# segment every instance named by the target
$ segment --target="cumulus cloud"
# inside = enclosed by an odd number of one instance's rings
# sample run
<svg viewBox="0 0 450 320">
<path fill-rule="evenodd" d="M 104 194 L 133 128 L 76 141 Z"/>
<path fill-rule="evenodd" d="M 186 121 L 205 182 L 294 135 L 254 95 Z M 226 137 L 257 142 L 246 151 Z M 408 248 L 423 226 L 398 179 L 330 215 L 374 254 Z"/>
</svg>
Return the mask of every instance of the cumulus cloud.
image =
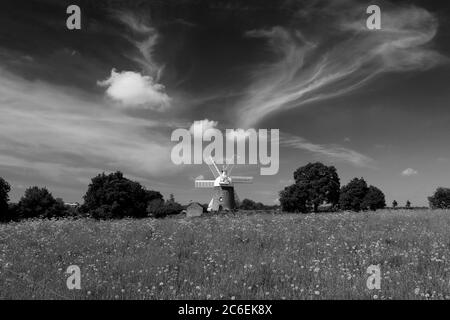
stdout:
<svg viewBox="0 0 450 320">
<path fill-rule="evenodd" d="M 189 130 L 194 136 L 195 137 L 203 137 L 204 133 L 209 129 L 216 129 L 218 122 L 212 120 L 204 119 L 202 120 L 197 120 L 192 123 L 189 129 Z M 209 136 L 208 134 L 206 137 Z"/>
<path fill-rule="evenodd" d="M 208 139 L 211 137 L 212 133 L 213 132 L 205 133 L 208 129 L 215 129 L 220 131 L 225 137 L 227 139 L 231 141 L 236 141 L 240 142 L 246 139 L 250 136 L 251 132 L 247 130 L 239 128 L 237 129 L 228 129 L 221 131 L 217 128 L 218 126 L 218 122 L 212 120 L 204 119 L 202 120 L 198 120 L 193 122 L 190 127 L 189 130 L 194 136 L 199 135 Z"/>
<path fill-rule="evenodd" d="M 142 107 L 158 111 L 166 110 L 170 105 L 171 99 L 165 91 L 165 86 L 160 81 L 165 66 L 157 63 L 154 58 L 154 53 L 159 37 L 157 30 L 149 24 L 149 20 L 138 14 L 125 11 L 120 12 L 115 12 L 114 16 L 126 27 L 128 32 L 123 32 L 123 37 L 132 43 L 137 51 L 128 55 L 128 57 L 136 62 L 141 66 L 143 72 L 125 71 L 119 72 L 113 69 L 109 78 L 102 81 L 98 81 L 98 85 L 107 87 L 106 94 L 113 100 L 119 102 L 120 106 Z"/>
<path fill-rule="evenodd" d="M 116 101 L 122 106 L 143 107 L 153 110 L 160 111 L 167 109 L 170 103 L 170 98 L 164 91 L 165 89 L 163 85 L 156 83 L 151 76 L 145 76 L 137 72 L 127 71 L 118 72 L 114 69 L 113 69 L 109 78 L 102 81 L 98 81 L 98 85 L 108 88 L 106 90 L 107 96 Z"/>
<path fill-rule="evenodd" d="M 417 175 L 418 173 L 417 171 L 411 168 L 408 168 L 402 171 L 402 173 L 403 176 L 410 176 Z"/>
<path fill-rule="evenodd" d="M 239 129 L 232 129 L 227 132 L 227 139 L 232 140 L 241 141 L 246 139 L 250 136 L 250 132 L 249 130 Z"/>
<path fill-rule="evenodd" d="M 360 4 L 350 1 L 335 3 L 322 8 L 320 14 L 326 17 L 328 32 L 321 31 L 316 34 L 303 34 L 299 29 L 276 26 L 267 29 L 247 31 L 247 36 L 266 39 L 269 48 L 273 51 L 276 61 L 261 66 L 255 71 L 253 83 L 250 87 L 245 98 L 238 103 L 237 119 L 244 128 L 256 124 L 267 115 L 277 111 L 300 107 L 308 103 L 336 97 L 350 92 L 366 84 L 377 75 L 388 72 L 397 72 L 428 69 L 448 60 L 429 46 L 437 32 L 438 20 L 432 13 L 414 6 L 403 7 L 385 6 L 382 11 L 382 29 L 375 31 L 366 29 L 365 20 L 361 18 L 361 12 L 365 12 Z M 317 9 L 313 6 L 304 10 L 303 17 Z M 308 38 L 315 39 L 311 42 Z"/>
</svg>

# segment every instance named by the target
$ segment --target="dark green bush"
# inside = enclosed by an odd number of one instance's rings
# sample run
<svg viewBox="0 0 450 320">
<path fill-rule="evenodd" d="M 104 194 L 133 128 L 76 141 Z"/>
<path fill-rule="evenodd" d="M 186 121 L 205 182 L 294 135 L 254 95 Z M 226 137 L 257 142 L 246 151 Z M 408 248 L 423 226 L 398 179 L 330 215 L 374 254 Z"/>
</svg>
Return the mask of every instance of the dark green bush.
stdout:
<svg viewBox="0 0 450 320">
<path fill-rule="evenodd" d="M 386 207 L 385 196 L 383 192 L 379 189 L 373 186 L 369 186 L 368 190 L 362 202 L 361 206 L 363 210 L 370 210 L 374 211 L 378 209 L 382 209 Z"/>
<path fill-rule="evenodd" d="M 141 218 L 147 216 L 147 207 L 149 202 L 155 199 L 162 199 L 162 195 L 158 191 L 147 190 L 140 184 L 124 177 L 120 171 L 106 175 L 104 172 L 93 178 L 84 197 L 84 203 L 81 207 L 81 212 L 87 213 L 94 218 L 99 219 L 106 219 L 130 217 Z"/>
<path fill-rule="evenodd" d="M 9 197 L 8 193 L 10 192 L 10 184 L 2 178 L 0 176 L 0 221 L 4 222 L 9 220 L 9 207 L 8 203 L 9 201 Z"/>
<path fill-rule="evenodd" d="M 147 208 L 147 212 L 150 217 L 159 218 L 163 218 L 171 215 L 175 215 L 180 213 L 183 209 L 183 207 L 179 204 L 174 201 L 170 201 L 170 200 L 165 202 L 161 199 L 156 199 L 152 201 L 151 201 L 148 206 Z"/>
<path fill-rule="evenodd" d="M 429 203 L 431 208 L 434 209 L 449 209 L 450 207 L 450 188 L 445 188 L 439 187 L 432 196 L 428 197 Z"/>
<path fill-rule="evenodd" d="M 45 188 L 41 188 L 34 186 L 26 189 L 24 196 L 20 200 L 18 204 L 17 203 L 16 213 L 19 219 L 38 218 L 61 218 L 67 216 L 67 208 L 61 199 L 55 199 L 51 193 Z"/>
<path fill-rule="evenodd" d="M 279 197 L 280 204 L 283 211 L 290 212 L 298 212 L 305 213 L 310 212 L 312 207 L 310 203 L 307 189 L 297 184 L 290 185 L 280 192 Z"/>
<path fill-rule="evenodd" d="M 359 178 L 354 178 L 346 185 L 341 188 L 340 196 L 339 201 L 339 205 L 340 209 L 345 210 L 349 210 L 358 212 L 363 209 L 363 201 L 369 189 L 366 182 L 363 178 L 357 179 Z"/>
</svg>

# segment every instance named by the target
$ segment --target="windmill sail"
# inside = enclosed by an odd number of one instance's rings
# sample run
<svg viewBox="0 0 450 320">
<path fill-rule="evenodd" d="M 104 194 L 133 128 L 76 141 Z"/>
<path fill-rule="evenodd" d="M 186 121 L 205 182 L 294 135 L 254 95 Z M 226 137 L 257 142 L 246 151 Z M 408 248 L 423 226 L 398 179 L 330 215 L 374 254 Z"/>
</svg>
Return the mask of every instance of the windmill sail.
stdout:
<svg viewBox="0 0 450 320">
<path fill-rule="evenodd" d="M 247 176 L 231 176 L 231 179 L 233 183 L 252 183 L 253 181 L 253 177 Z"/>
<path fill-rule="evenodd" d="M 218 174 L 217 168 L 212 165 L 213 164 L 208 164 L 208 166 L 213 174 L 214 178 L 217 178 L 220 174 L 219 172 Z"/>
<path fill-rule="evenodd" d="M 205 161 L 213 174 L 214 178 L 216 178 L 220 176 L 220 172 L 217 166 L 212 157 L 210 157 L 208 162 L 208 160 Z"/>
<path fill-rule="evenodd" d="M 230 175 L 235 165 L 234 163 L 230 163 L 232 164 L 228 164 L 226 168 L 228 176 L 229 175 Z"/>
<path fill-rule="evenodd" d="M 213 188 L 214 186 L 214 180 L 195 180 L 195 187 L 198 188 Z"/>
</svg>

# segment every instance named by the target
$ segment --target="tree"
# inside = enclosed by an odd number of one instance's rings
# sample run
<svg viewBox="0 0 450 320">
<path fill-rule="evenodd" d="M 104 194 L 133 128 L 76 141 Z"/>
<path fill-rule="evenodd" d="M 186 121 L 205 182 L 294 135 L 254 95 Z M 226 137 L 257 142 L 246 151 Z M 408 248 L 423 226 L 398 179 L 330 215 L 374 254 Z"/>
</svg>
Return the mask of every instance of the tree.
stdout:
<svg viewBox="0 0 450 320">
<path fill-rule="evenodd" d="M 256 203 L 252 200 L 247 198 L 243 200 L 242 201 L 239 208 L 243 210 L 254 210 L 255 208 Z"/>
<path fill-rule="evenodd" d="M 11 188 L 10 189 L 10 184 L 2 178 L 0 176 L 0 221 L 7 221 L 9 220 L 8 215 L 9 210 L 8 209 L 9 196 L 8 193 L 10 192 Z"/>
<path fill-rule="evenodd" d="M 406 202 L 405 208 L 410 209 L 411 207 L 411 203 L 408 199 Z"/>
<path fill-rule="evenodd" d="M 147 207 L 147 214 L 152 217 L 157 218 L 162 218 L 171 215 L 179 214 L 183 209 L 183 207 L 173 199 L 173 198 L 166 201 L 165 203 L 163 199 L 161 199 L 157 198 L 149 202 L 148 206 Z"/>
<path fill-rule="evenodd" d="M 3 222 L 18 221 L 20 220 L 20 212 L 18 203 L 9 203 L 9 205 L 8 212 L 3 221 Z"/>
<path fill-rule="evenodd" d="M 369 186 L 369 187 L 365 196 L 363 199 L 361 206 L 362 209 L 366 210 L 368 209 L 374 211 L 378 209 L 382 209 L 386 206 L 384 193 L 379 189 L 373 186 Z"/>
<path fill-rule="evenodd" d="M 162 195 L 156 191 L 147 190 L 139 183 L 125 178 L 121 172 L 119 171 L 107 175 L 104 173 L 100 174 L 93 178 L 84 197 L 84 203 L 81 208 L 82 212 L 89 213 L 93 218 L 101 219 L 131 217 L 143 217 L 147 216 L 147 207 L 150 201 L 156 199 L 163 199 Z"/>
<path fill-rule="evenodd" d="M 355 178 L 346 185 L 341 188 L 340 196 L 339 201 L 339 205 L 342 210 L 350 210 L 358 212 L 363 208 L 363 201 L 365 197 L 369 190 L 367 184 L 363 178 L 357 179 L 359 178 Z"/>
<path fill-rule="evenodd" d="M 61 199 L 55 199 L 51 193 L 45 188 L 41 188 L 34 186 L 25 190 L 24 196 L 20 200 L 17 206 L 18 215 L 21 219 L 34 218 L 58 218 L 66 216 L 66 207 Z"/>
<path fill-rule="evenodd" d="M 450 208 L 450 189 L 448 188 L 439 187 L 432 196 L 428 197 L 429 203 L 431 208 L 434 209 L 446 209 Z"/>
<path fill-rule="evenodd" d="M 308 190 L 303 186 L 298 184 L 294 184 L 287 187 L 279 193 L 279 198 L 280 204 L 283 211 L 290 212 L 297 212 L 306 213 L 311 210 L 311 206 L 309 198 Z"/>
<path fill-rule="evenodd" d="M 254 208 L 254 210 L 265 210 L 266 208 L 266 207 L 263 203 L 259 202 L 256 202 Z"/>
<path fill-rule="evenodd" d="M 178 214 L 183 210 L 183 206 L 175 201 L 175 200 L 172 194 L 172 197 L 167 201 L 164 204 L 163 216 L 173 215 Z"/>
<path fill-rule="evenodd" d="M 392 203 L 393 210 L 394 208 L 395 210 L 398 205 L 397 201 L 395 199 Z"/>
<path fill-rule="evenodd" d="M 256 202 L 250 199 L 244 199 L 241 204 L 240 203 L 239 209 L 246 210 L 262 210 L 266 209 L 267 206 L 260 202 Z"/>
<path fill-rule="evenodd" d="M 297 169 L 294 173 L 295 184 L 299 185 L 303 191 L 307 191 L 308 197 L 308 201 L 312 206 L 313 211 L 317 212 L 319 206 L 325 203 L 328 203 L 332 205 L 337 205 L 339 202 L 340 181 L 338 175 L 334 166 L 327 166 L 319 162 L 314 163 L 309 163 L 306 165 Z"/>
<path fill-rule="evenodd" d="M 164 202 L 163 198 L 156 198 L 158 199 L 154 199 L 150 201 L 149 202 L 147 208 L 147 212 L 151 217 L 155 211 L 156 212 L 160 208 L 163 206 L 164 206 Z"/>
</svg>

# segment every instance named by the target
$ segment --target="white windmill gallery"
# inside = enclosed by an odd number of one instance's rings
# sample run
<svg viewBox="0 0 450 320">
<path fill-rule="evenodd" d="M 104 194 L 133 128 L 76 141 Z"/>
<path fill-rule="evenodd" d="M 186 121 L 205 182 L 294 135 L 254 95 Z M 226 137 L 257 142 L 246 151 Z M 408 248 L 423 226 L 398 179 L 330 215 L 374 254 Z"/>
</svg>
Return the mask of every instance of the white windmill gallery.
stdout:
<svg viewBox="0 0 450 320">
<path fill-rule="evenodd" d="M 253 181 L 253 177 L 247 176 L 231 176 L 232 169 L 234 168 L 234 163 L 227 163 L 227 160 L 222 166 L 222 170 L 220 170 L 212 157 L 206 162 L 214 176 L 214 180 L 195 179 L 195 188 L 213 188 L 213 195 L 207 209 L 208 212 L 233 211 L 236 207 L 236 203 L 234 185 L 237 184 L 251 184 Z"/>
</svg>

